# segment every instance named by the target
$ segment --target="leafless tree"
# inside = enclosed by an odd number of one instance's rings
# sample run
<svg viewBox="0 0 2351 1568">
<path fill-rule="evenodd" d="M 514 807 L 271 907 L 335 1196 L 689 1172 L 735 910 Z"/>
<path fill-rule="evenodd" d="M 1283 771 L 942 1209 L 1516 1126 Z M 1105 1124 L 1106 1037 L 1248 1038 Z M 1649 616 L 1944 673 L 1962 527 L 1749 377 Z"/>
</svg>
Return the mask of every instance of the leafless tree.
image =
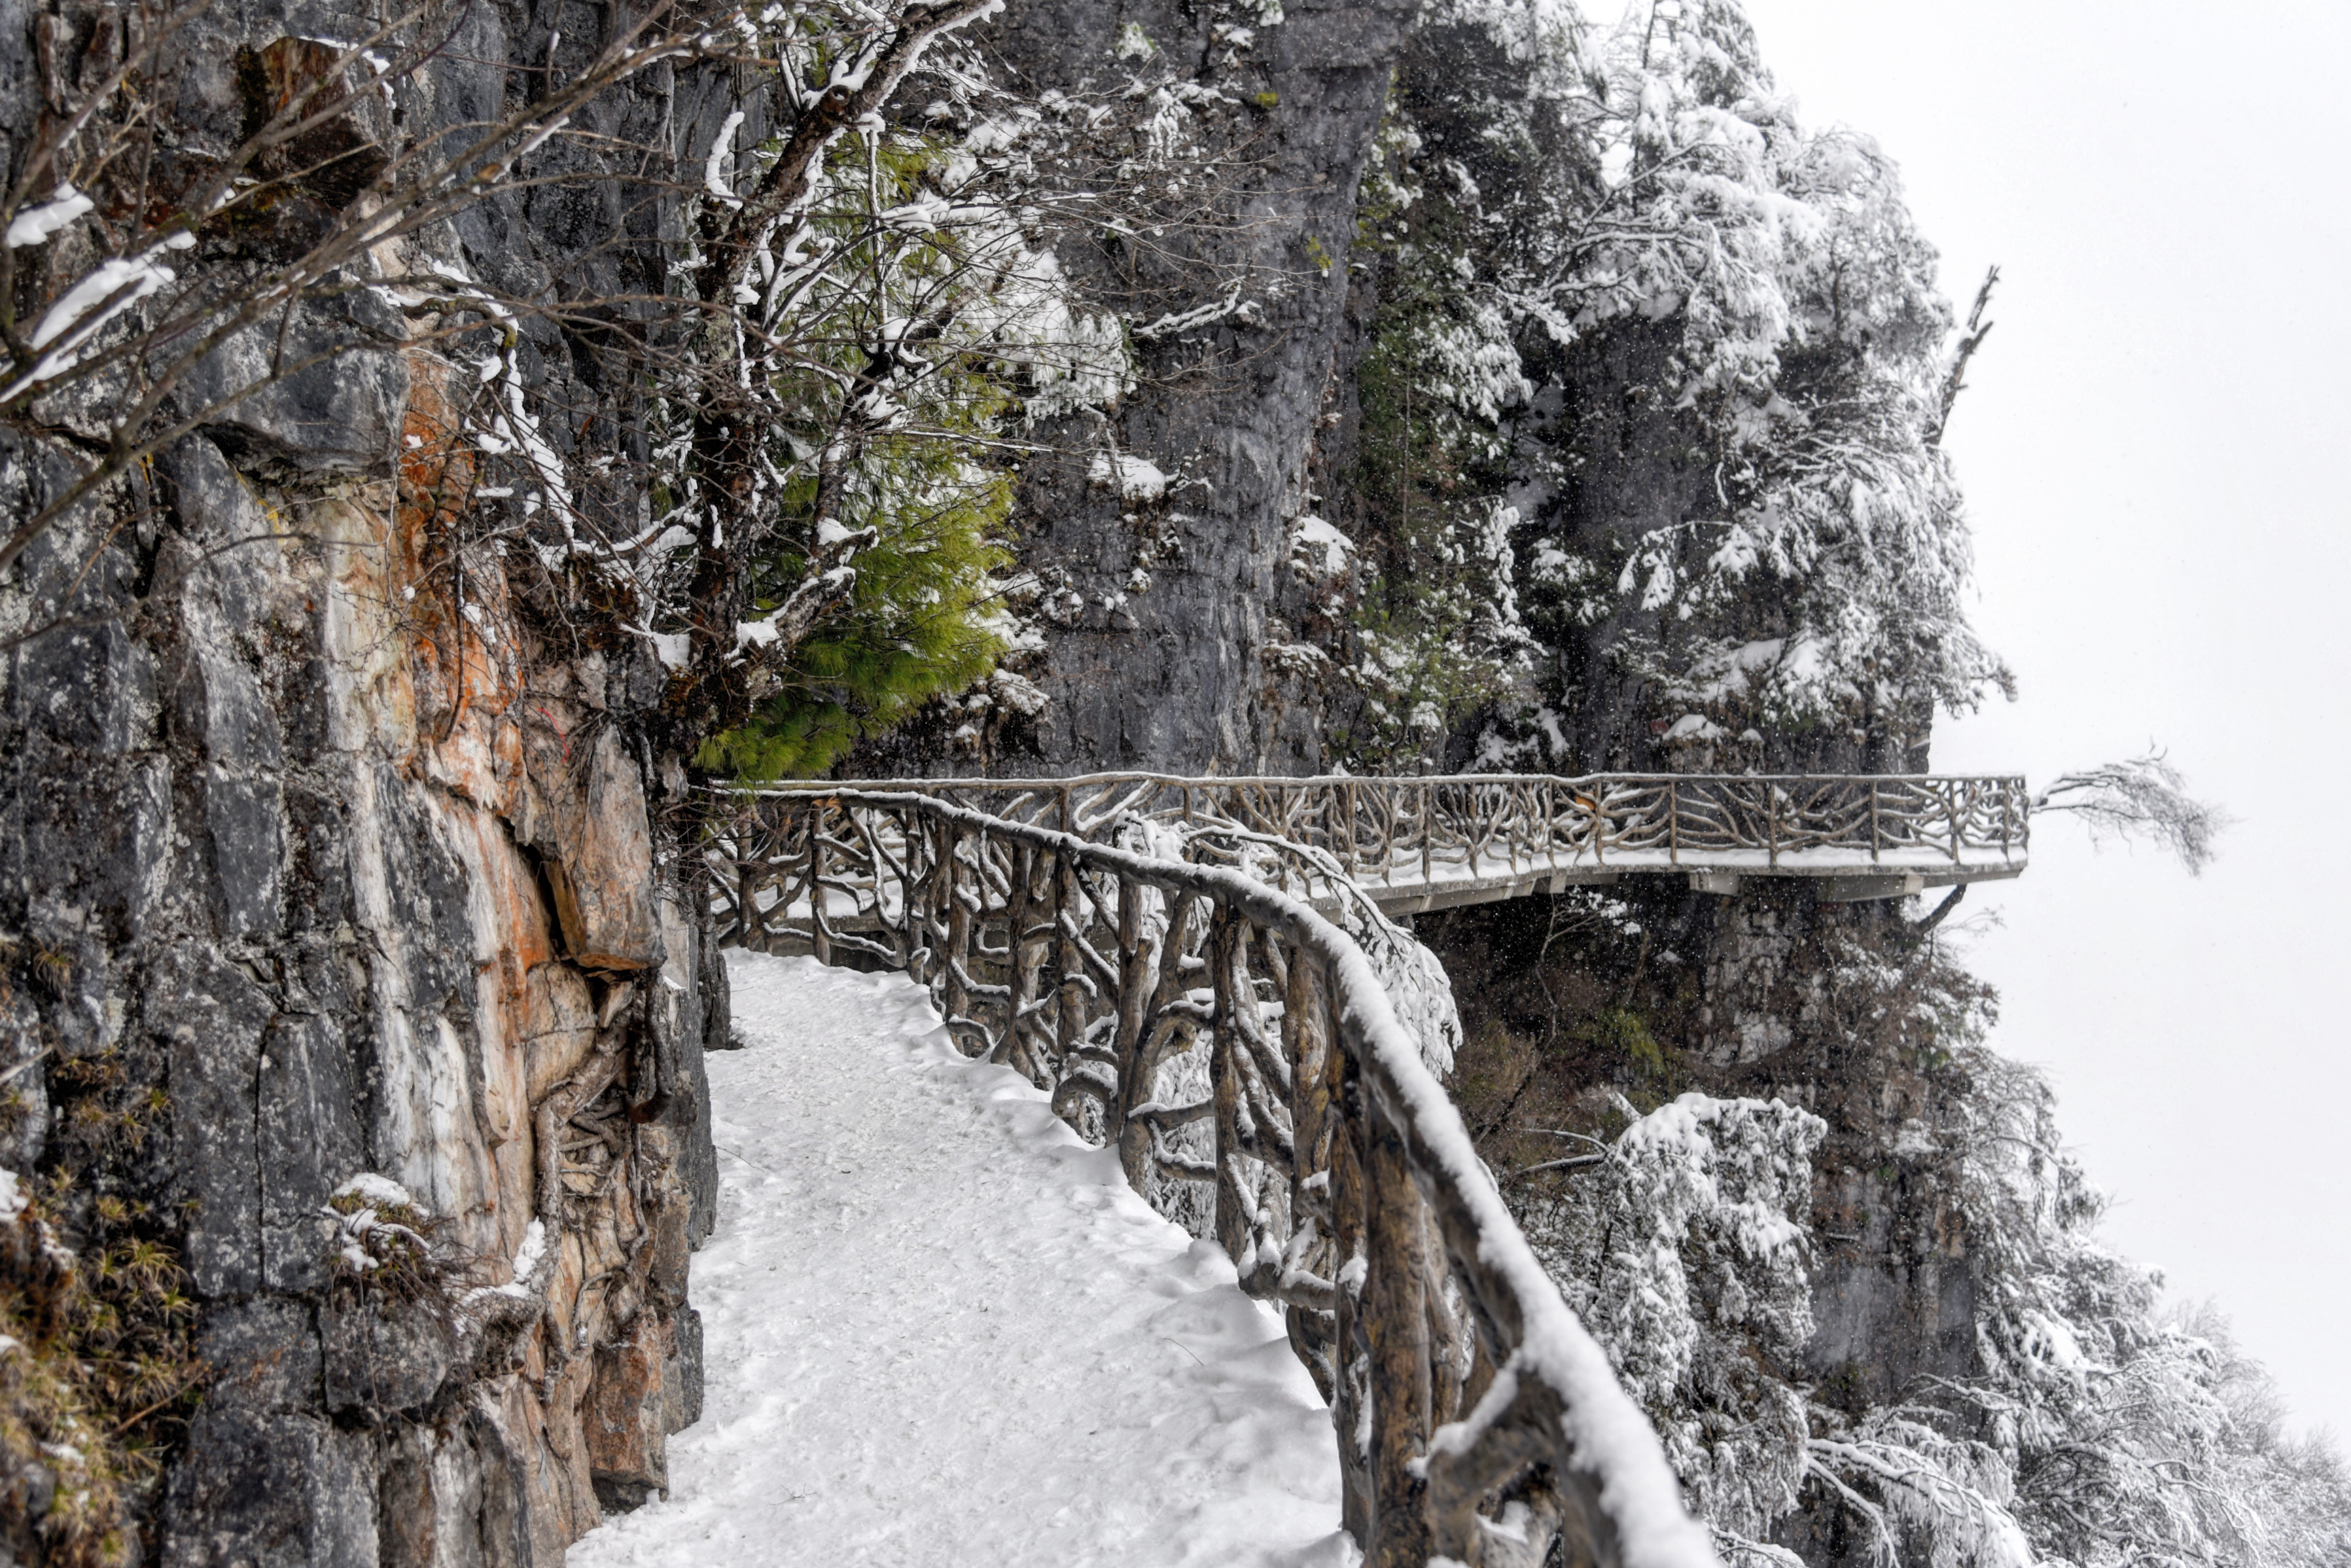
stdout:
<svg viewBox="0 0 2351 1568">
<path fill-rule="evenodd" d="M 2063 775 L 2035 795 L 2031 804 L 2033 813 L 2067 812 L 2086 821 L 2094 838 L 2148 839 L 2178 856 L 2191 874 L 2199 874 L 2214 859 L 2216 837 L 2234 821 L 2222 808 L 2189 794 L 2187 781 L 2160 748 L 2152 747 L 2143 756 Z"/>
</svg>

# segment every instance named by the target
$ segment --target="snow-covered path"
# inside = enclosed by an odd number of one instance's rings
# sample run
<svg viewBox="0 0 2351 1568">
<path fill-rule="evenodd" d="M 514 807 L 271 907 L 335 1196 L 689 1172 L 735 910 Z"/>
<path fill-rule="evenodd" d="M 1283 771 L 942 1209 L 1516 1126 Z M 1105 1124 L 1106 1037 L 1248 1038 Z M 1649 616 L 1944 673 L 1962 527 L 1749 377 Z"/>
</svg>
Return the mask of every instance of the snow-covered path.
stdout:
<svg viewBox="0 0 2351 1568">
<path fill-rule="evenodd" d="M 729 954 L 736 1020 L 751 1048 L 709 1059 L 722 1179 L 718 1233 L 694 1260 L 693 1294 L 705 1320 L 707 1392 L 704 1420 L 670 1441 L 671 1497 L 607 1522 L 570 1549 L 572 1568 L 855 1563 L 975 1568 L 1029 1563 L 1325 1568 L 1356 1561 L 1337 1526 L 1340 1482 L 1329 1417 L 1270 1310 L 1240 1294 L 1222 1252 L 1157 1217 L 1126 1186 L 1113 1154 L 1085 1147 L 1018 1075 L 955 1054 L 925 994 L 901 976 L 864 976 L 798 960 Z"/>
</svg>

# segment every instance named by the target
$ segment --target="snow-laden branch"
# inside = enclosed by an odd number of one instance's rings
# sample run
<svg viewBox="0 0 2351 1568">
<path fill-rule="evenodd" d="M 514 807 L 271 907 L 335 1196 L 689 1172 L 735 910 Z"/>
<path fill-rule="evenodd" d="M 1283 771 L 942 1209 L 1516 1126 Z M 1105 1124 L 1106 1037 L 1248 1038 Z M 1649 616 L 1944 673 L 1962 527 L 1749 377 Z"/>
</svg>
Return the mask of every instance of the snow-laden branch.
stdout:
<svg viewBox="0 0 2351 1568">
<path fill-rule="evenodd" d="M 2032 797 L 2032 812 L 2066 812 L 2085 820 L 2094 836 L 2150 839 L 2178 856 L 2191 874 L 2199 874 L 2216 854 L 2215 840 L 2234 820 L 2218 805 L 2189 795 L 2187 780 L 2160 749 L 2152 748 L 2143 756 L 2063 775 Z"/>
</svg>

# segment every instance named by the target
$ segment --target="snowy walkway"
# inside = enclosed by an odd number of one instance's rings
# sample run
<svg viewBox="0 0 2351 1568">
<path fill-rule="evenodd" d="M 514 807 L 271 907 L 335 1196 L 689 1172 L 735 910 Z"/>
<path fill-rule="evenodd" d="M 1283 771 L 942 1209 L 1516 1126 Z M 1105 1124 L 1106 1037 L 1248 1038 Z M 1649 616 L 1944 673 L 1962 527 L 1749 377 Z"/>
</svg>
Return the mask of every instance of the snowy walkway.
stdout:
<svg viewBox="0 0 2351 1568">
<path fill-rule="evenodd" d="M 671 1498 L 608 1521 L 569 1550 L 571 1568 L 695 1568 L 872 1563 L 900 1568 L 989 1568 L 1015 1564 L 1334 1568 L 1356 1558 L 1337 1527 L 1340 1482 L 1329 1417 L 1269 1310 L 1241 1295 L 1224 1255 L 1156 1216 L 1124 1184 L 1113 1155 L 1084 1146 L 1011 1071 L 968 1063 L 951 1050 L 925 996 L 905 979 L 730 952 L 737 1021 L 751 1049 L 709 1059 L 722 1181 L 718 1232 L 694 1261 L 693 1295 L 705 1319 L 708 1395 L 703 1421 L 670 1441 Z"/>
</svg>

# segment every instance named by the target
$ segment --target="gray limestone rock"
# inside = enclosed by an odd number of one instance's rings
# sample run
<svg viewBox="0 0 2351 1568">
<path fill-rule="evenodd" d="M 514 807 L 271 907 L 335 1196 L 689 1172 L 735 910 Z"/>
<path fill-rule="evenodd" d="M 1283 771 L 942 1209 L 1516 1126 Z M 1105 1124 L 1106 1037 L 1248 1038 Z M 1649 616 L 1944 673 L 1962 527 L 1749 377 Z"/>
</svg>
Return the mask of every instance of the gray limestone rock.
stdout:
<svg viewBox="0 0 2351 1568">
<path fill-rule="evenodd" d="M 247 973 L 209 946 L 187 941 L 159 953 L 148 975 L 142 1020 L 168 1052 L 174 1169 L 191 1206 L 184 1256 L 198 1293 L 210 1298 L 246 1295 L 262 1287 L 256 1086 L 263 1037 L 274 1015 L 270 998 Z"/>
<path fill-rule="evenodd" d="M 1269 669 L 1262 655 L 1285 573 L 1288 523 L 1304 509 L 1318 421 L 1339 363 L 1358 180 L 1416 7 L 1395 0 L 1287 5 L 1284 22 L 1262 27 L 1231 89 L 1264 96 L 1263 119 L 1204 133 L 1237 144 L 1246 223 L 1199 240 L 1202 277 L 1282 278 L 1282 287 L 1264 287 L 1256 320 L 1206 332 L 1198 343 L 1145 350 L 1144 381 L 1105 427 L 1073 419 L 1043 433 L 1055 451 L 1024 465 L 1019 502 L 1022 564 L 1071 596 L 1047 633 L 1041 666 L 1026 672 L 1050 701 L 1036 717 L 1008 726 L 980 758 L 955 750 L 944 731 L 914 727 L 861 750 L 852 770 L 865 774 L 973 771 L 1053 775 L 1125 768 L 1182 772 L 1316 772 L 1323 762 L 1317 702 Z M 1107 7 L 1083 0 L 1030 0 L 1009 7 L 993 38 L 1022 82 L 1038 88 L 1112 80 L 1120 29 L 1139 26 L 1168 59 L 1211 71 L 1207 13 L 1166 2 Z M 1092 459 L 1107 444 L 1152 463 L 1173 480 L 1164 497 L 1136 502 L 1093 477 Z M 1214 356 L 1215 370 L 1182 369 L 1203 355 Z M 1141 566 L 1152 586 L 1134 588 Z"/>
<path fill-rule="evenodd" d="M 532 1085 L 519 1022 L 559 971 L 567 996 L 615 995 L 549 942 L 548 873 L 486 766 L 473 795 L 451 787 L 418 723 L 416 622 L 398 597 L 426 541 L 402 536 L 397 460 L 415 385 L 406 322 L 386 295 L 358 287 L 237 338 L 197 363 L 172 395 L 199 428 L 36 538 L 0 588 L 0 1073 L 21 1068 L 19 1113 L 0 1125 L 0 1165 L 93 1158 L 50 1125 L 57 1068 L 103 1055 L 163 1100 L 154 1132 L 106 1155 L 105 1182 L 163 1217 L 202 1311 L 195 1348 L 211 1373 L 206 1401 L 171 1458 L 154 1529 L 168 1564 L 558 1568 L 565 1544 L 599 1517 L 576 1438 L 579 1385 L 528 1385 L 515 1370 L 554 1290 L 562 1331 L 618 1332 L 553 1260 L 582 1236 L 545 1235 L 541 1265 L 465 1355 L 440 1317 L 398 1306 L 327 1304 L 336 1226 L 319 1212 L 340 1184 L 365 1171 L 414 1184 L 474 1282 L 501 1281 L 544 1207 L 548 1231 L 566 1223 L 545 1196 L 537 1114 L 553 1084 Z M 662 1040 L 643 1008 L 607 1020 L 622 1062 L 642 1061 L 662 1101 L 645 1132 L 648 1238 L 580 1205 L 622 1321 L 650 1293 L 688 1331 L 647 1342 L 609 1449 L 644 1448 L 699 1408 L 700 1344 L 686 1260 L 716 1216 L 716 1172 L 700 1047 L 726 1007 L 701 993 L 725 978 L 696 923 L 673 915 L 678 962 L 666 965 L 654 873 L 676 850 L 649 813 L 646 730 L 667 693 L 667 672 L 643 643 L 580 657 L 601 726 L 574 788 L 580 955 L 663 972 Z M 675 198 L 579 184 L 498 200 L 433 243 L 490 286 L 532 294 L 649 290 L 649 256 L 608 244 L 619 225 L 674 234 Z M 363 37 L 379 20 L 360 7 L 260 0 L 190 20 L 162 115 L 177 156 L 220 157 L 248 132 L 252 84 L 239 61 L 290 39 Z M 594 31 L 497 0 L 463 10 L 437 60 L 402 90 L 399 134 L 422 139 L 503 112 L 510 57 L 584 65 Z M 86 453 L 0 427 L 0 511 L 14 528 L 63 493 Z M 238 233 L 261 262 L 318 231 L 347 194 L 305 175 L 300 191 Z M 664 68 L 578 122 L 626 145 L 667 136 L 674 75 Z M 29 16 L 0 28 L 0 129 L 17 145 L 32 130 Z M 526 332 L 525 369 L 559 402 L 577 346 L 543 321 Z M 101 434 L 110 394 L 100 387 L 43 406 L 80 437 Z M 566 652 L 534 649 L 512 690 L 567 685 Z M 367 93 L 330 134 L 390 135 L 389 104 Z M 40 23 L 71 64 L 91 18 L 71 3 Z M 0 1475 L 8 1507 L 39 1508 L 51 1478 Z M 723 117 L 731 75 L 702 71 L 697 101 Z M 281 348 L 297 372 L 248 392 Z"/>
<path fill-rule="evenodd" d="M 193 367 L 179 391 L 186 417 L 200 419 L 210 436 L 247 461 L 274 460 L 316 473 L 389 473 L 397 455 L 409 372 L 384 324 L 313 305 L 298 308 L 280 342 L 279 323 L 262 323 L 230 340 Z M 304 367 L 272 380 L 272 361 L 282 350 L 283 361 Z M 362 291 L 345 298 L 367 298 Z"/>
<path fill-rule="evenodd" d="M 320 1340 L 310 1304 L 280 1297 L 263 1296 L 224 1305 L 207 1315 L 198 1338 L 197 1351 L 207 1369 L 206 1408 L 265 1413 L 308 1412 L 320 1408 L 324 1387 Z"/>
<path fill-rule="evenodd" d="M 355 1305 L 330 1302 L 319 1310 L 326 1409 L 339 1417 L 377 1420 L 394 1413 L 419 1411 L 433 1402 L 457 1365 L 457 1345 L 450 1321 L 426 1305 L 371 1292 Z"/>
<path fill-rule="evenodd" d="M 365 1168 L 365 1145 L 355 1110 L 359 1103 L 357 1077 L 340 1020 L 329 1013 L 287 1014 L 273 1019 L 265 1040 L 256 1078 L 256 1146 L 264 1281 L 270 1290 L 309 1292 L 323 1284 L 335 1226 L 320 1213 L 337 1186 Z"/>
<path fill-rule="evenodd" d="M 341 1430 L 317 1415 L 266 1412 L 225 1406 L 200 1411 L 166 1484 L 162 1512 L 162 1563 L 172 1568 L 374 1568 L 378 1562 L 375 1446 L 366 1434 Z"/>
</svg>

